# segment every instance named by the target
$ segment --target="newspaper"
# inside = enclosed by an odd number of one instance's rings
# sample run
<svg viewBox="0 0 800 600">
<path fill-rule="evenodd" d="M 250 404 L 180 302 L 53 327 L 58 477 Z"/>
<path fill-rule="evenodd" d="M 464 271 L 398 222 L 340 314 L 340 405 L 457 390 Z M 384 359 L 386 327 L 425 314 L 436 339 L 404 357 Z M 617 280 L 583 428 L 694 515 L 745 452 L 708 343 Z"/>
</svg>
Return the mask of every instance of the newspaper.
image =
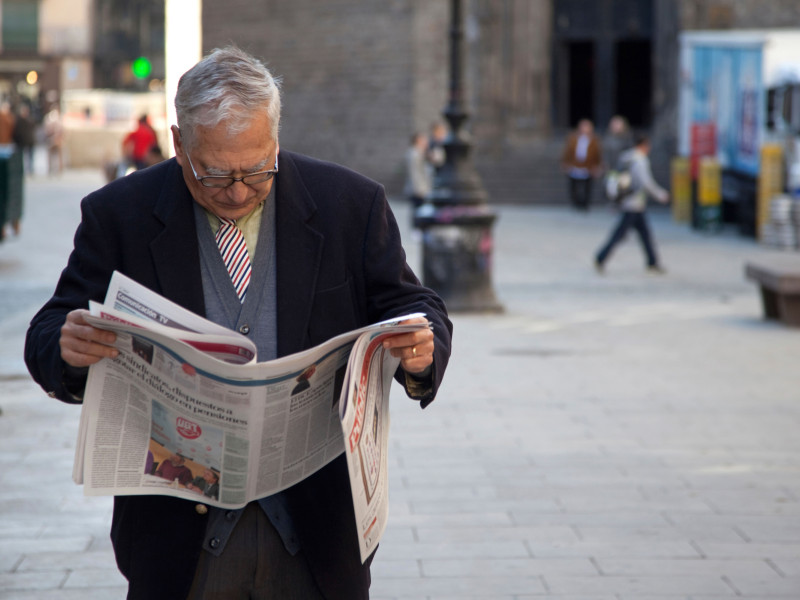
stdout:
<svg viewBox="0 0 800 600">
<path fill-rule="evenodd" d="M 273 494 L 300 482 L 346 452 L 363 562 L 373 552 L 385 528 L 388 512 L 388 485 L 387 462 L 389 418 L 389 390 L 399 361 L 381 346 L 386 337 L 429 325 L 400 323 L 423 314 L 406 315 L 346 333 L 306 351 L 259 364 L 255 346 L 247 337 L 213 323 L 177 305 L 115 271 L 104 304 L 90 303 L 88 323 L 115 332 L 118 357 L 101 361 L 90 367 L 81 414 L 73 477 L 87 495 L 165 494 L 224 508 L 239 508 L 253 500 Z"/>
</svg>

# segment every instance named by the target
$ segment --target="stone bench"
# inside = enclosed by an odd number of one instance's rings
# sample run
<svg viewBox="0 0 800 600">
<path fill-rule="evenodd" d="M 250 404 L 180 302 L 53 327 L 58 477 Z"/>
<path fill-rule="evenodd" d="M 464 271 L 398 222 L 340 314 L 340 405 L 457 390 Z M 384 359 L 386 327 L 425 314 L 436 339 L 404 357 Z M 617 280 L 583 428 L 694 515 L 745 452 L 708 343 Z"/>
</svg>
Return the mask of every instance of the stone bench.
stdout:
<svg viewBox="0 0 800 600">
<path fill-rule="evenodd" d="M 759 285 L 761 294 L 765 319 L 779 320 L 790 326 L 800 327 L 800 253 L 781 256 L 764 257 L 745 263 L 745 276 Z"/>
</svg>

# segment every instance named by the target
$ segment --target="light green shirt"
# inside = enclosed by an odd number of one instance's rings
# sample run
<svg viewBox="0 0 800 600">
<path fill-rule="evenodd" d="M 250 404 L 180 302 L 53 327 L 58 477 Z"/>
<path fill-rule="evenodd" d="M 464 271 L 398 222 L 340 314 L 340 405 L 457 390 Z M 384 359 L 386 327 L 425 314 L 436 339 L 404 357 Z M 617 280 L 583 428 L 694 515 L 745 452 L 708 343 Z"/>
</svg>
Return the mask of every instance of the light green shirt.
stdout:
<svg viewBox="0 0 800 600">
<path fill-rule="evenodd" d="M 259 231 L 264 208 L 264 202 L 260 202 L 252 212 L 236 221 L 236 226 L 243 232 L 248 254 L 252 258 L 255 254 Z M 216 233 L 220 226 L 220 222 L 217 216 L 206 209 L 206 214 L 213 232 Z"/>
</svg>

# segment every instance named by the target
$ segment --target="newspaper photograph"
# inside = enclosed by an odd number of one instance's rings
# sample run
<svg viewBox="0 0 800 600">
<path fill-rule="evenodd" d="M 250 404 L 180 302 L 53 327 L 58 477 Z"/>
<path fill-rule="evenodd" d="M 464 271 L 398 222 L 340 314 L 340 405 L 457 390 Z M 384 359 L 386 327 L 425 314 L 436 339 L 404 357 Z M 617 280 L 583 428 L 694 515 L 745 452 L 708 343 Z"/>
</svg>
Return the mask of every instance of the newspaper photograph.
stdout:
<svg viewBox="0 0 800 600">
<path fill-rule="evenodd" d="M 384 337 L 421 328 L 427 324 L 400 324 L 420 314 L 408 315 L 345 333 L 306 351 L 259 364 L 254 344 L 247 337 L 201 318 L 122 275 L 114 273 L 104 304 L 90 303 L 89 323 L 116 333 L 117 358 L 101 360 L 90 368 L 81 415 L 73 478 L 84 485 L 85 495 L 165 494 L 224 508 L 240 508 L 250 501 L 279 492 L 298 483 L 346 451 L 363 559 L 370 555 L 385 528 L 388 503 L 387 458 L 389 389 L 399 361 L 381 347 Z"/>
</svg>

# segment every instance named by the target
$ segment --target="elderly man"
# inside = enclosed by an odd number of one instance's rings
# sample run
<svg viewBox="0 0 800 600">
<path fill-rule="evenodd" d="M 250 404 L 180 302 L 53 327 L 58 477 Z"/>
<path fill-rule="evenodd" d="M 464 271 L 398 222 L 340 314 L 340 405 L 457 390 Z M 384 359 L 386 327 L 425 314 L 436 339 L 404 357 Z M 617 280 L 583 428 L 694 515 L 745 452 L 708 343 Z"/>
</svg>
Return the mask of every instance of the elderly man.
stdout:
<svg viewBox="0 0 800 600">
<path fill-rule="evenodd" d="M 234 47 L 213 52 L 181 77 L 175 101 L 178 125 L 171 128 L 177 157 L 113 182 L 84 199 L 73 251 L 53 296 L 31 322 L 24 356 L 33 376 L 49 394 L 67 402 L 80 402 L 88 365 L 117 354 L 110 345 L 114 334 L 89 327 L 84 320 L 87 301 L 102 299 L 115 269 L 187 308 L 254 339 L 261 361 L 301 351 L 346 331 L 381 320 L 414 312 L 425 313 L 434 327 L 390 338 L 385 345 L 401 362 L 395 377 L 423 407 L 434 399 L 448 361 L 452 328 L 442 301 L 418 281 L 406 263 L 396 223 L 381 185 L 342 167 L 279 149 L 280 93 L 274 79 L 261 62 Z M 361 564 L 345 460 L 342 456 L 296 486 L 232 512 L 165 496 L 116 496 L 111 535 L 119 568 L 129 582 L 128 599 L 368 599 L 370 559 Z M 226 265 L 224 244 L 233 244 L 248 258 L 236 265 Z"/>
</svg>

